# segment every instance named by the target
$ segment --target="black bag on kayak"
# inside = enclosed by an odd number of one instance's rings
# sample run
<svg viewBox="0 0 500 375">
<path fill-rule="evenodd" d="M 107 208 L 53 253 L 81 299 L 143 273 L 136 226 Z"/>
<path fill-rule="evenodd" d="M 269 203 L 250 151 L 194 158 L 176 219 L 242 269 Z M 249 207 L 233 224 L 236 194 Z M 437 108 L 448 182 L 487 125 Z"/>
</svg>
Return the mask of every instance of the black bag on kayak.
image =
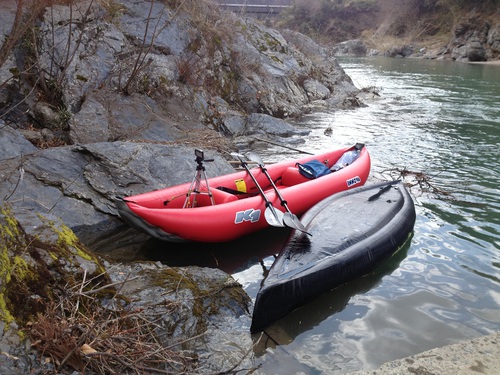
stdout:
<svg viewBox="0 0 500 375">
<path fill-rule="evenodd" d="M 298 167 L 300 174 L 308 178 L 313 179 L 329 174 L 331 172 L 329 168 L 324 164 L 318 160 L 312 160 L 303 164 L 296 163 L 296 167 Z"/>
</svg>

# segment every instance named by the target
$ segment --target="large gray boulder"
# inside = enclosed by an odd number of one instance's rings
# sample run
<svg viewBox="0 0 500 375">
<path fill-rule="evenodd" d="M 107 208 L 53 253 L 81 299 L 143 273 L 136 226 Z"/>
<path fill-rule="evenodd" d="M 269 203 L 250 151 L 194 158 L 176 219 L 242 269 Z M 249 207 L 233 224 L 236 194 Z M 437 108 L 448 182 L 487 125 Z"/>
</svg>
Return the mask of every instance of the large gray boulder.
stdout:
<svg viewBox="0 0 500 375">
<path fill-rule="evenodd" d="M 0 118 L 0 161 L 6 160 L 11 158 L 34 153 L 39 150 L 32 144 L 19 132 L 18 132 L 9 126 L 2 120 Z"/>
<path fill-rule="evenodd" d="M 497 32 L 499 25 L 493 25 L 488 21 L 481 20 L 475 13 L 471 13 L 460 19 L 453 31 L 453 35 L 450 44 L 451 56 L 454 60 L 467 62 L 484 61 L 498 56 L 498 51 L 495 52 L 495 43 Z"/>
<path fill-rule="evenodd" d="M 137 194 L 189 181 L 193 178 L 196 166 L 193 148 L 183 146 L 125 142 L 105 142 L 94 144 L 47 149 L 28 154 L 19 149 L 22 155 L 4 160 L 1 172 L 0 196 L 10 205 L 21 223 L 28 225 L 31 218 L 30 213 L 51 214 L 58 217 L 84 241 L 90 241 L 116 229 L 122 225 L 114 206 L 114 199 L 118 196 L 125 196 Z M 213 156 L 215 161 L 206 165 L 207 175 L 216 176 L 234 171 L 230 163 L 214 152 Z M 10 130 L 0 129 L 0 138 L 6 133 L 10 134 Z"/>
<path fill-rule="evenodd" d="M 164 364 L 176 370 L 175 359 L 181 360 L 179 370 L 196 369 L 219 373 L 235 368 L 251 368 L 253 340 L 247 329 L 250 323 L 249 307 L 250 299 L 240 285 L 230 276 L 221 270 L 198 267 L 170 267 L 159 262 L 148 262 L 121 264 L 104 261 L 80 243 L 69 229 L 56 216 L 31 212 L 29 226 L 19 224 L 5 205 L 0 205 L 0 255 L 2 259 L 2 271 L 0 275 L 0 371 L 1 375 L 42 374 L 55 372 L 54 363 L 61 363 L 70 357 L 80 361 L 68 360 L 65 368 L 56 372 L 64 373 L 71 367 L 76 370 L 86 367 L 85 373 L 96 373 L 106 358 L 81 356 L 82 343 L 91 345 L 101 351 L 112 353 L 123 360 L 113 363 L 118 372 L 123 361 L 130 363 L 128 369 L 135 367 L 131 357 L 116 348 L 141 350 L 151 348 L 152 342 L 156 351 L 167 351 L 173 362 Z M 134 322 L 138 322 L 147 336 L 133 335 Z M 131 335 L 127 346 L 122 347 L 121 333 Z M 149 351 L 144 355 L 155 355 Z"/>
<path fill-rule="evenodd" d="M 362 40 L 358 39 L 353 39 L 336 44 L 333 48 L 334 54 L 337 56 L 367 56 L 368 48 L 364 44 Z"/>
<path fill-rule="evenodd" d="M 500 55 L 500 23 L 497 24 L 492 26 L 489 31 L 487 41 L 487 45 L 489 46 L 489 50 L 491 58 L 498 59 Z"/>
<path fill-rule="evenodd" d="M 163 345 L 169 347 L 174 342 L 185 342 L 182 346 L 183 350 L 197 357 L 197 365 L 206 372 L 221 373 L 234 368 L 251 368 L 253 356 L 252 349 L 254 343 L 247 328 L 252 320 L 249 311 L 250 299 L 239 283 L 222 271 L 216 269 L 197 267 L 180 267 L 172 268 L 157 262 L 154 263 L 128 264 L 110 267 L 108 272 L 113 282 L 123 283 L 121 292 L 133 300 L 131 307 L 145 311 L 148 316 L 156 319 L 160 336 L 163 340 Z"/>
<path fill-rule="evenodd" d="M 469 61 L 473 62 L 482 61 L 486 61 L 487 59 L 487 52 L 485 48 L 481 42 L 476 40 L 475 41 L 471 41 L 467 43 L 466 48 L 466 56 L 468 60 Z"/>
</svg>

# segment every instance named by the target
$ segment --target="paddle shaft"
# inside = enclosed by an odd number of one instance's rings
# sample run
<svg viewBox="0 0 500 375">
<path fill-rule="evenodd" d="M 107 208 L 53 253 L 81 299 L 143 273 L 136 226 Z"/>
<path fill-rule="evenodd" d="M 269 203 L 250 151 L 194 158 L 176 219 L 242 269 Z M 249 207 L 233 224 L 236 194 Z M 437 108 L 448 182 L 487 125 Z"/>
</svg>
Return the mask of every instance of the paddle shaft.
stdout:
<svg viewBox="0 0 500 375">
<path fill-rule="evenodd" d="M 309 235 L 311 235 L 300 221 L 295 214 L 292 213 L 288 206 L 287 201 L 283 197 L 268 172 L 264 164 L 259 155 L 254 153 L 250 153 L 246 155 L 248 155 L 250 159 L 256 162 L 259 166 L 261 170 L 268 179 L 280 200 L 281 204 L 287 211 L 283 217 L 285 225 L 299 230 Z"/>
<path fill-rule="evenodd" d="M 264 200 L 266 204 L 266 208 L 271 203 L 268 199 L 260 185 L 253 174 L 251 172 L 247 164 L 244 160 L 240 159 L 241 164 L 250 176 L 254 183 L 258 189 Z"/>
<path fill-rule="evenodd" d="M 260 194 L 264 200 L 265 202 L 266 210 L 272 211 L 271 212 L 273 216 L 276 221 L 271 223 L 269 219 L 266 215 L 266 221 L 267 219 L 268 223 L 274 226 L 284 226 L 282 225 L 284 224 L 280 223 L 280 219 L 279 215 L 274 207 L 267 197 L 262 188 L 255 177 L 251 172 L 247 164 L 243 159 L 243 158 L 238 155 L 237 156 L 239 160 L 240 160 L 241 164 L 250 176 L 254 183 L 258 189 Z M 280 213 L 282 214 L 281 210 Z"/>
<path fill-rule="evenodd" d="M 291 213 L 290 209 L 288 207 L 287 201 L 284 199 L 279 190 L 272 179 L 268 172 L 266 167 L 260 164 L 259 165 L 259 166 L 261 170 L 266 176 L 270 182 L 277 195 L 280 200 L 282 206 L 290 213 Z"/>
<path fill-rule="evenodd" d="M 295 148 L 288 146 L 275 142 L 267 140 L 261 138 L 255 137 L 256 140 L 260 141 L 274 145 L 289 149 L 290 150 L 305 154 L 314 155 L 314 153 L 309 152 Z"/>
<path fill-rule="evenodd" d="M 257 163 L 261 170 L 265 175 L 271 184 L 281 202 L 281 204 L 287 211 L 287 212 L 291 213 L 290 209 L 288 207 L 287 202 L 283 197 L 268 172 L 267 169 L 264 164 L 259 155 L 253 152 L 251 152 L 247 154 L 251 160 L 252 160 Z"/>
<path fill-rule="evenodd" d="M 367 201 L 371 202 L 377 199 L 383 194 L 389 190 L 392 189 L 390 188 L 401 181 L 399 180 L 397 180 L 393 182 L 382 188 L 381 189 L 381 190 L 376 193 L 368 198 Z"/>
</svg>

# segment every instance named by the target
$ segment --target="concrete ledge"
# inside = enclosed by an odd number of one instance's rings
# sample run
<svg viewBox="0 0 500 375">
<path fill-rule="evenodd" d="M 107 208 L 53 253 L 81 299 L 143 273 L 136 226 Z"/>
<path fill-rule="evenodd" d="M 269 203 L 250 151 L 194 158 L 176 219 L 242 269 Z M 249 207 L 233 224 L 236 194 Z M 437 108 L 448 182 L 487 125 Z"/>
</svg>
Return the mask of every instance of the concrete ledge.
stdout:
<svg viewBox="0 0 500 375">
<path fill-rule="evenodd" d="M 464 375 L 477 374 L 496 375 L 500 374 L 500 331 L 492 334 L 440 348 L 436 348 L 416 355 L 386 363 L 376 370 L 362 371 L 352 373 L 349 375 L 401 375 L 406 374 L 429 375 Z"/>
</svg>

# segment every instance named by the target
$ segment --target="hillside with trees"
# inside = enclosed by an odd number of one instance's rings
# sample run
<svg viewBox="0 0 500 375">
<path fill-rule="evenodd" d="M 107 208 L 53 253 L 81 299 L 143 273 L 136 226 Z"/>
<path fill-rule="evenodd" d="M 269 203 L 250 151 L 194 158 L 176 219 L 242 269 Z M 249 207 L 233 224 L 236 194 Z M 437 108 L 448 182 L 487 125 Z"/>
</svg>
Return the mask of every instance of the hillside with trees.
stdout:
<svg viewBox="0 0 500 375">
<path fill-rule="evenodd" d="M 487 50 L 484 57 L 485 60 L 498 60 L 500 40 L 499 32 L 500 16 L 500 0 L 296 0 L 291 8 L 284 14 L 280 21 L 280 26 L 297 30 L 325 44 L 334 44 L 353 39 L 361 39 L 367 47 L 383 51 L 410 44 L 416 49 L 425 48 L 437 50 L 461 44 L 465 39 L 482 43 Z"/>
</svg>

